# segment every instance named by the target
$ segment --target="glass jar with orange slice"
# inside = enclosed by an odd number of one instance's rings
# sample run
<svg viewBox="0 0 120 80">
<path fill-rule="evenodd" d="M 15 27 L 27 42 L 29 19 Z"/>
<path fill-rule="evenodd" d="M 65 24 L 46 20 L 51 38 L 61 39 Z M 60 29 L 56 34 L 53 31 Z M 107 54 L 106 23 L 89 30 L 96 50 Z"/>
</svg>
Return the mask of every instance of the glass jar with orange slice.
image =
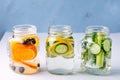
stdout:
<svg viewBox="0 0 120 80">
<path fill-rule="evenodd" d="M 38 56 L 39 50 L 38 51 L 39 47 L 40 41 L 37 35 L 36 27 L 32 25 L 17 25 L 15 26 L 14 27 L 13 31 L 13 35 L 9 40 L 9 52 L 10 62 L 10 66 L 12 69 L 13 70 L 18 73 L 25 74 L 30 74 L 37 73 L 39 71 L 40 67 L 40 61 Z"/>
<path fill-rule="evenodd" d="M 73 62 L 74 56 L 74 40 L 72 36 L 72 30 L 70 26 L 64 25 L 55 25 L 53 26 L 52 26 L 49 28 L 48 37 L 46 40 L 46 49 L 47 55 L 46 53 L 47 57 L 47 66 L 48 72 L 55 74 L 64 74 L 62 75 L 72 73 L 74 61 Z"/>
</svg>

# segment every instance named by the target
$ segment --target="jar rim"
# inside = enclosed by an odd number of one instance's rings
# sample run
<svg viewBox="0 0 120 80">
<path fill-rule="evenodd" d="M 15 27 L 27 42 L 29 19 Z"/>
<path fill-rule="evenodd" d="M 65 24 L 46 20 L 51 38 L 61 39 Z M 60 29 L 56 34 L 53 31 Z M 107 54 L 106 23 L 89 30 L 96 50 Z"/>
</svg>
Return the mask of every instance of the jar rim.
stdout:
<svg viewBox="0 0 120 80">
<path fill-rule="evenodd" d="M 93 26 L 88 26 L 86 29 L 86 33 L 97 32 L 103 32 L 108 35 L 109 33 L 109 28 L 107 26 L 97 25 L 91 25 Z"/>
<path fill-rule="evenodd" d="M 48 34 L 54 34 L 58 32 L 58 33 L 71 34 L 72 34 L 72 30 L 71 26 L 67 25 L 51 25 L 50 27 L 49 25 L 49 30 Z"/>
<path fill-rule="evenodd" d="M 13 32 L 17 34 L 36 34 L 36 32 L 37 30 L 35 25 L 25 24 L 21 24 L 23 25 L 17 25 L 13 26 Z"/>
</svg>

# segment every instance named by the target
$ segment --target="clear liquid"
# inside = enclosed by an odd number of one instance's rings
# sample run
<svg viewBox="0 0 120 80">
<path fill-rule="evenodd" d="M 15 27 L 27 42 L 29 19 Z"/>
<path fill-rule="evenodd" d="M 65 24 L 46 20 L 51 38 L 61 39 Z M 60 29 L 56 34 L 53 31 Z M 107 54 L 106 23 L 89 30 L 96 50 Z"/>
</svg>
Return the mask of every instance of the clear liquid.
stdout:
<svg viewBox="0 0 120 80">
<path fill-rule="evenodd" d="M 97 75 L 108 74 L 110 73 L 111 65 L 110 66 L 111 62 L 110 64 L 110 59 L 107 59 L 106 61 L 106 65 L 102 68 L 103 67 L 99 67 L 93 64 L 94 65 L 91 65 L 91 61 L 88 61 L 86 64 L 86 65 L 82 63 L 81 65 L 82 71 L 84 71 L 88 73 Z"/>
<path fill-rule="evenodd" d="M 52 57 L 54 58 L 48 57 L 47 58 L 47 64 L 48 72 L 55 74 L 61 74 L 62 75 L 67 74 L 71 74 L 73 70 L 74 62 L 73 58 L 65 58 L 61 56 L 57 56 L 59 57 Z"/>
</svg>

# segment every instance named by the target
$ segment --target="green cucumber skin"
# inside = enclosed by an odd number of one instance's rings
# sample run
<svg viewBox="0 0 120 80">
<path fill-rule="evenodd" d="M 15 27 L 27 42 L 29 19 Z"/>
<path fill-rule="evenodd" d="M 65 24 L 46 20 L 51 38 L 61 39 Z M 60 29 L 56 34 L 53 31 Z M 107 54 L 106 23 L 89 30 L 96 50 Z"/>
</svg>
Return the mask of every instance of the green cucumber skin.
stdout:
<svg viewBox="0 0 120 80">
<path fill-rule="evenodd" d="M 98 33 L 100 32 L 95 32 L 91 34 L 86 34 L 86 35 L 83 40 L 82 45 L 82 49 L 83 47 L 87 49 L 88 49 L 88 51 L 83 53 L 82 54 L 83 58 L 82 56 L 83 62 L 85 65 L 87 62 L 88 61 L 92 58 L 91 65 L 95 65 L 94 64 L 100 68 L 98 69 L 105 69 L 107 65 L 105 64 L 107 64 L 106 60 L 109 59 L 111 59 L 111 52 L 112 48 L 111 50 L 112 44 L 112 40 L 103 33 L 102 32 Z M 89 40 L 87 39 L 92 40 L 92 42 L 98 44 L 100 46 L 101 50 L 98 54 L 92 54 L 90 51 L 90 47 L 89 49 L 90 45 L 87 45 L 91 43 L 90 42 L 86 40 Z M 108 38 L 109 38 L 111 41 L 110 50 L 109 51 L 105 51 L 103 47 L 103 41 Z"/>
<path fill-rule="evenodd" d="M 101 32 L 95 32 L 93 35 L 93 41 L 101 46 L 102 46 L 102 43 L 105 38 L 105 34 Z"/>
<path fill-rule="evenodd" d="M 108 53 L 111 49 L 112 45 L 112 40 L 110 38 L 106 38 L 106 40 L 105 38 L 102 44 L 102 47 L 104 51 Z M 110 43 L 109 48 L 109 50 L 107 50 L 103 47 L 105 47 L 104 44 L 105 46 L 105 42 L 107 39 Z M 108 47 L 107 46 L 107 48 L 108 48 Z"/>
<path fill-rule="evenodd" d="M 105 54 L 103 50 L 101 50 L 99 54 L 96 55 L 96 66 L 103 67 L 104 60 Z"/>
<path fill-rule="evenodd" d="M 64 43 L 59 43 L 61 44 L 57 44 L 55 48 L 55 52 L 58 54 L 65 54 L 68 50 L 68 45 Z M 56 51 L 57 46 L 60 46 L 58 45 L 63 45 L 67 47 L 67 51 L 63 53 L 59 53 L 59 51 Z"/>
<path fill-rule="evenodd" d="M 92 54 L 98 54 L 100 52 L 101 48 L 98 44 L 94 43 L 93 42 L 90 46 L 90 50 Z M 95 51 L 96 50 L 98 51 Z"/>
</svg>

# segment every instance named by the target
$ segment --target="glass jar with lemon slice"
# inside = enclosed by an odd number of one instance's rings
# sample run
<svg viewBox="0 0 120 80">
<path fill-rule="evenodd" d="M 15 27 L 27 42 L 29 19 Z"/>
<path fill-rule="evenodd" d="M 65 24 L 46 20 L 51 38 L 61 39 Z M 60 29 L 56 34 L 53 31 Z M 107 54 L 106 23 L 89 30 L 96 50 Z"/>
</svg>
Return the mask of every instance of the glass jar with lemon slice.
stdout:
<svg viewBox="0 0 120 80">
<path fill-rule="evenodd" d="M 9 52 L 10 62 L 10 66 L 12 69 L 13 70 L 18 73 L 25 74 L 32 74 L 38 72 L 40 68 L 40 61 L 38 57 L 38 52 L 39 52 L 38 48 L 39 48 L 40 41 L 37 35 L 36 28 L 35 26 L 31 25 L 18 25 L 14 26 L 13 32 L 13 36 L 9 39 Z"/>
<path fill-rule="evenodd" d="M 50 73 L 57 74 L 67 74 L 72 73 L 74 61 L 74 40 L 72 36 L 72 30 L 70 26 L 62 25 L 55 25 L 50 27 L 49 26 L 48 38 L 46 40 L 46 49 L 47 55 L 46 53 L 47 57 L 47 68 Z"/>
<path fill-rule="evenodd" d="M 112 41 L 110 37 L 109 36 L 109 31 L 107 27 L 101 26 L 97 25 L 99 26 L 91 26 L 87 27 L 85 36 L 82 41 L 81 48 L 82 46 L 81 56 L 82 62 L 81 64 L 82 70 L 92 74 L 100 75 L 103 74 L 108 74 L 110 70 L 111 66 L 110 60 L 111 60 L 112 43 Z"/>
</svg>

